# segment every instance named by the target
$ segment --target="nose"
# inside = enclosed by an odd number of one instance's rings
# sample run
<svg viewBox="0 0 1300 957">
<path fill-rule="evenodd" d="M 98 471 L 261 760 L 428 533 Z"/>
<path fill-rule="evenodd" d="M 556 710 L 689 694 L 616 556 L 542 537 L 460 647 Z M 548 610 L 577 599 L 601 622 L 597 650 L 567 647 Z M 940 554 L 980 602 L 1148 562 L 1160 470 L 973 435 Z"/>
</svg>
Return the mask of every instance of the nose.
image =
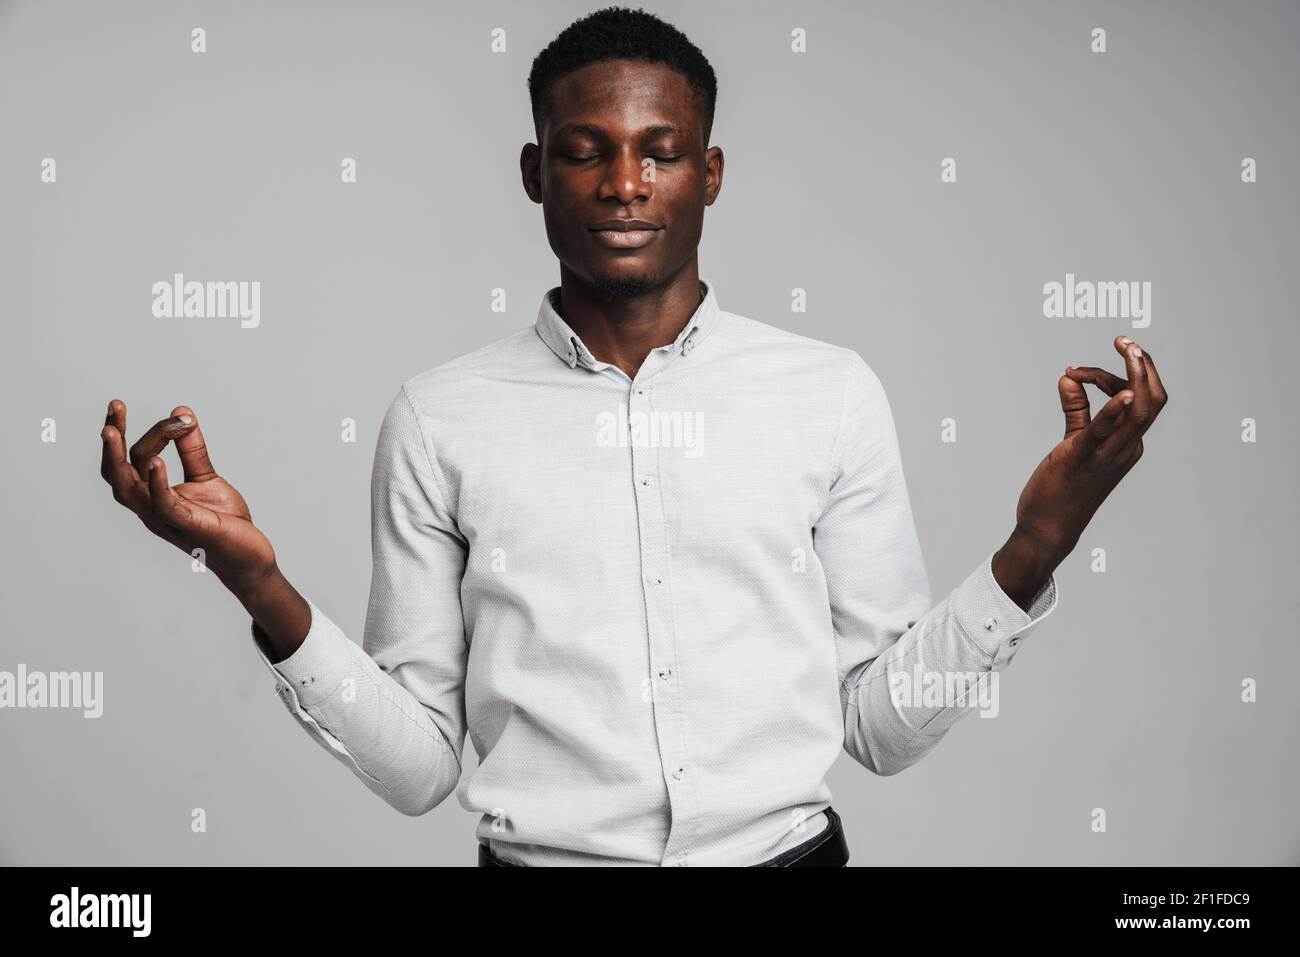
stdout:
<svg viewBox="0 0 1300 957">
<path fill-rule="evenodd" d="M 639 199 L 647 200 L 653 196 L 653 163 L 647 158 L 643 161 L 638 151 L 630 146 L 617 149 L 611 160 L 601 186 L 601 198 L 616 197 L 622 204 L 629 204 Z"/>
</svg>

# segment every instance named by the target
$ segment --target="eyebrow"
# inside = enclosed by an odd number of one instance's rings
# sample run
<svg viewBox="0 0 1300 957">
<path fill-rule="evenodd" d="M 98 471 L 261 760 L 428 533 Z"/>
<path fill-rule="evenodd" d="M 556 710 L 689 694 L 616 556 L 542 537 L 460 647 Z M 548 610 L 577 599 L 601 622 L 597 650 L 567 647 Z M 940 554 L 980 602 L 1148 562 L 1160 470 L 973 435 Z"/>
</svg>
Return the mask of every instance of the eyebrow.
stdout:
<svg viewBox="0 0 1300 957">
<path fill-rule="evenodd" d="M 556 136 L 571 133 L 587 134 L 598 137 L 606 136 L 606 131 L 597 124 L 585 123 L 566 124 L 557 129 Z M 644 128 L 641 132 L 642 137 L 666 134 L 686 134 L 685 129 L 675 125 L 656 125 Z"/>
</svg>

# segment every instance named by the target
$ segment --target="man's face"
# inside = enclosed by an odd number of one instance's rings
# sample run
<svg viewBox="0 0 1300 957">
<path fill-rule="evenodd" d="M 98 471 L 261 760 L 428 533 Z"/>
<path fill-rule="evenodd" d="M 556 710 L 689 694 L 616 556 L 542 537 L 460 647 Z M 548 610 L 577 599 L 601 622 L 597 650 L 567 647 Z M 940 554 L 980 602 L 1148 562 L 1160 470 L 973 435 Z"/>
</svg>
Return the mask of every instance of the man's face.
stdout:
<svg viewBox="0 0 1300 957">
<path fill-rule="evenodd" d="M 608 295 L 626 299 L 666 283 L 695 255 L 702 232 L 704 207 L 713 203 L 721 186 L 723 160 L 720 148 L 705 149 L 702 112 L 684 76 L 669 67 L 630 60 L 610 60 L 586 66 L 560 78 L 551 88 L 552 111 L 541 134 L 541 145 L 527 144 L 520 158 L 524 184 L 530 198 L 542 204 L 549 244 L 564 267 Z M 601 221 L 639 219 L 655 228 L 620 232 L 594 229 Z"/>
</svg>

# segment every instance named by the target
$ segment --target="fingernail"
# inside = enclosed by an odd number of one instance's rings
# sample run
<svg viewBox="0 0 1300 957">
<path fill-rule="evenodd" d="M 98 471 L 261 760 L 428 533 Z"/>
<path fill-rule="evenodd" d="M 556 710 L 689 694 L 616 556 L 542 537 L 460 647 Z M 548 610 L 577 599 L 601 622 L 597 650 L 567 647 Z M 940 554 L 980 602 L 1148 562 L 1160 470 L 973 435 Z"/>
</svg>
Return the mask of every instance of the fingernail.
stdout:
<svg viewBox="0 0 1300 957">
<path fill-rule="evenodd" d="M 1123 404 L 1127 405 L 1131 403 L 1134 397 L 1130 394 L 1131 395 L 1125 395 L 1122 400 Z"/>
<path fill-rule="evenodd" d="M 107 407 L 107 410 L 109 414 L 113 414 L 113 404 L 110 400 L 110 402 Z"/>
<path fill-rule="evenodd" d="M 191 415 L 183 414 L 179 416 L 180 423 L 189 425 L 193 421 Z"/>
<path fill-rule="evenodd" d="M 1121 344 L 1127 345 L 1133 342 L 1132 338 L 1126 337 L 1121 337 Z"/>
<path fill-rule="evenodd" d="M 1076 368 L 1075 366 L 1071 365 L 1067 365 L 1066 369 L 1068 370 L 1072 370 Z"/>
<path fill-rule="evenodd" d="M 1135 346 L 1132 353 L 1135 358 L 1140 358 L 1144 355 L 1140 347 Z"/>
</svg>

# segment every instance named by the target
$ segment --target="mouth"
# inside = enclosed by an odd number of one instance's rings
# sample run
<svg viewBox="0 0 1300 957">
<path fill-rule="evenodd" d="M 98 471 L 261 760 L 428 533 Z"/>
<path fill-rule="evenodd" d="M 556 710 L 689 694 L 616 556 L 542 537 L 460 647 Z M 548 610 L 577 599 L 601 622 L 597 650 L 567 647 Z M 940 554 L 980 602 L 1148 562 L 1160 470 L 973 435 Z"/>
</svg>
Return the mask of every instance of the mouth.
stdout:
<svg viewBox="0 0 1300 957">
<path fill-rule="evenodd" d="M 596 241 L 610 248 L 621 249 L 639 248 L 648 245 L 662 231 L 662 227 L 655 227 L 638 222 L 634 225 L 630 224 L 603 223 L 588 230 Z"/>
</svg>

